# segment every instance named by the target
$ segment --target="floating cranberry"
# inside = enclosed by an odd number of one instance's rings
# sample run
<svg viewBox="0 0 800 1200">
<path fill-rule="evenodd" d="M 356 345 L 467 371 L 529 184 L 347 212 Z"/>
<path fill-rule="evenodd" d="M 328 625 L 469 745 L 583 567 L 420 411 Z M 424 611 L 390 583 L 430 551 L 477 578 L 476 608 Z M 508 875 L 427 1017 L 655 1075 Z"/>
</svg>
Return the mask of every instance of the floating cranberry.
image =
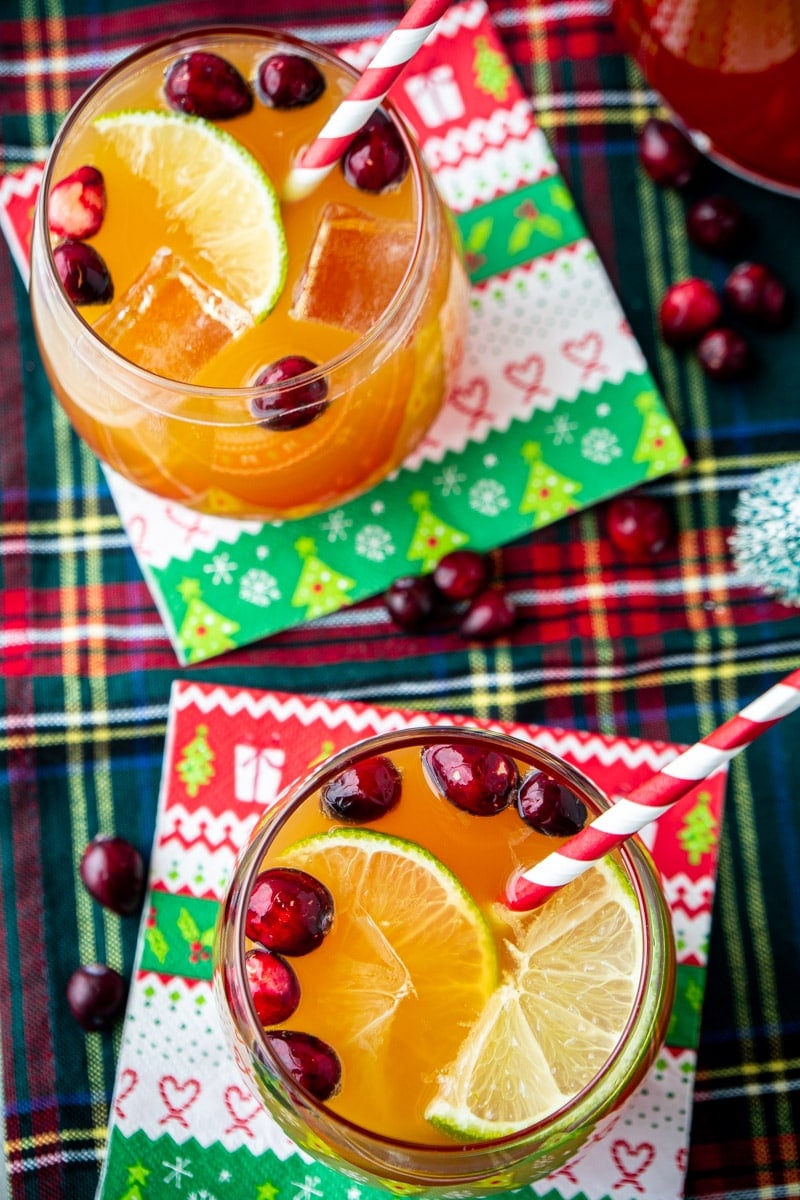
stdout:
<svg viewBox="0 0 800 1200">
<path fill-rule="evenodd" d="M 80 877 L 87 890 L 100 904 L 121 915 L 130 915 L 137 911 L 142 901 L 145 881 L 143 860 L 137 849 L 123 837 L 99 834 L 84 849 L 79 868 Z"/>
<path fill-rule="evenodd" d="M 435 615 L 439 598 L 431 577 L 423 574 L 423 576 L 404 576 L 395 580 L 384 593 L 384 603 L 390 615 L 397 625 L 404 629 L 413 631 L 423 628 Z"/>
<path fill-rule="evenodd" d="M 659 554 L 671 540 L 673 527 L 668 508 L 663 502 L 653 497 L 641 495 L 629 495 L 619 497 L 611 501 L 606 512 L 606 528 L 609 538 L 615 547 L 627 555 L 643 559 L 651 558 Z"/>
<path fill-rule="evenodd" d="M 688 209 L 686 215 L 686 225 L 689 238 L 697 246 L 713 253 L 725 254 L 737 249 L 745 239 L 748 226 L 747 219 L 743 210 L 735 201 L 724 195 L 711 195 L 695 202 Z"/>
<path fill-rule="evenodd" d="M 254 397 L 250 404 L 251 413 L 266 428 L 281 431 L 292 430 L 306 426 L 321 416 L 329 404 L 327 380 L 323 377 L 316 377 L 306 381 Z M 292 355 L 281 358 L 262 370 L 254 381 L 253 387 L 269 387 L 307 374 L 316 370 L 317 364 L 303 355 Z"/>
<path fill-rule="evenodd" d="M 246 936 L 268 949 L 290 955 L 304 955 L 319 946 L 331 927 L 334 909 L 332 895 L 321 882 L 305 872 L 297 869 L 276 867 L 265 870 L 257 877 L 250 896 L 245 925 Z"/>
<path fill-rule="evenodd" d="M 753 365 L 753 358 L 748 342 L 740 333 L 727 327 L 717 327 L 704 335 L 696 346 L 697 357 L 704 372 L 711 378 L 722 381 L 729 381 L 741 378 L 750 372 Z"/>
<path fill-rule="evenodd" d="M 249 112 L 253 104 L 252 93 L 246 81 L 235 67 L 222 57 L 205 51 L 194 51 L 179 57 L 165 72 L 164 93 L 169 106 L 178 111 L 208 119 L 229 119 Z"/>
<path fill-rule="evenodd" d="M 55 246 L 53 256 L 58 275 L 70 300 L 77 305 L 108 303 L 113 297 L 113 284 L 109 270 L 104 260 L 92 246 L 80 241 L 68 239 Z"/>
<path fill-rule="evenodd" d="M 257 83 L 260 97 L 269 106 L 282 109 L 308 105 L 320 97 L 325 89 L 325 79 L 318 67 L 308 58 L 298 54 L 282 52 L 273 55 L 262 62 L 258 70 Z"/>
<path fill-rule="evenodd" d="M 309 1034 L 277 1029 L 266 1034 L 266 1042 L 284 1069 L 298 1085 L 322 1103 L 338 1093 L 341 1081 L 341 1062 L 332 1047 L 321 1039 Z"/>
<path fill-rule="evenodd" d="M 102 173 L 94 166 L 86 165 L 78 168 L 51 189 L 48 201 L 48 225 L 51 232 L 57 236 L 79 240 L 93 236 L 99 231 L 105 215 L 106 201 L 105 187 Z"/>
<path fill-rule="evenodd" d="M 497 587 L 490 587 L 481 592 L 474 598 L 462 620 L 459 629 L 464 638 L 485 639 L 498 637 L 509 631 L 515 623 L 517 618 L 516 608 L 511 600 L 503 590 Z"/>
<path fill-rule="evenodd" d="M 295 971 L 283 958 L 266 950 L 252 949 L 245 956 L 245 967 L 254 1007 L 259 1020 L 265 1025 L 278 1024 L 288 1019 L 297 1009 L 301 995 L 300 985 Z"/>
<path fill-rule="evenodd" d="M 517 807 L 521 817 L 531 827 L 539 832 L 552 836 L 570 836 L 583 828 L 587 817 L 586 806 L 572 791 L 541 770 L 535 770 L 524 779 L 518 792 Z"/>
<path fill-rule="evenodd" d="M 761 326 L 768 328 L 779 328 L 785 325 L 790 314 L 789 294 L 785 285 L 771 269 L 761 264 L 750 262 L 743 262 L 733 268 L 724 285 L 724 296 L 731 308 Z"/>
<path fill-rule="evenodd" d="M 504 753 L 476 744 L 460 743 L 430 746 L 422 752 L 422 762 L 430 781 L 454 806 L 478 816 L 494 815 L 507 807 L 514 798 L 519 779 L 518 770 L 514 761 Z"/>
<path fill-rule="evenodd" d="M 670 286 L 664 294 L 659 311 L 659 323 L 663 340 L 673 347 L 686 346 L 696 341 L 719 321 L 722 311 L 721 301 L 711 284 L 702 279 L 691 277 Z"/>
<path fill-rule="evenodd" d="M 487 558 L 476 551 L 468 549 L 459 549 L 446 554 L 439 562 L 433 571 L 433 582 L 440 592 L 450 600 L 461 601 L 474 598 L 488 583 L 490 571 Z"/>
<path fill-rule="evenodd" d="M 364 191 L 381 192 L 400 182 L 407 172 L 409 164 L 408 155 L 401 137 L 393 123 L 382 112 L 376 112 L 353 140 L 344 155 L 342 165 L 345 177 L 352 186 Z"/>
<path fill-rule="evenodd" d="M 85 1031 L 98 1032 L 110 1028 L 123 1011 L 126 997 L 126 983 L 118 972 L 104 964 L 94 963 L 77 968 L 68 981 L 66 995 L 69 1008 L 74 1018 Z"/>
<path fill-rule="evenodd" d="M 401 775 L 391 760 L 384 756 L 376 756 L 356 763 L 345 769 L 321 789 L 321 807 L 330 818 L 356 823 L 364 823 L 378 819 L 395 807 L 400 798 L 401 788 Z"/>
<path fill-rule="evenodd" d="M 661 118 L 651 117 L 645 123 L 638 138 L 638 152 L 642 165 L 654 182 L 660 186 L 684 187 L 693 179 L 700 162 L 700 155 L 696 147 L 675 125 Z"/>
</svg>

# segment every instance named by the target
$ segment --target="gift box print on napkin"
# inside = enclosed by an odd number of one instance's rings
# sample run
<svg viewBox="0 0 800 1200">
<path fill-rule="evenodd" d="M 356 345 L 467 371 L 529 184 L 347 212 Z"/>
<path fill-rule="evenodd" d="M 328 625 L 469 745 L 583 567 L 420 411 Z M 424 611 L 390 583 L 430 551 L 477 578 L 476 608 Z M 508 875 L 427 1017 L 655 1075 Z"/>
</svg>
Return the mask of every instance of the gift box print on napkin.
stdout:
<svg viewBox="0 0 800 1200">
<path fill-rule="evenodd" d="M 283 524 L 226 520 L 221 496 L 219 516 L 203 516 L 143 492 L 108 470 L 113 497 L 180 661 L 198 662 L 378 593 L 400 575 L 428 571 L 447 550 L 460 545 L 487 551 L 616 493 L 674 470 L 687 461 L 684 445 L 657 391 L 611 286 L 481 0 L 453 6 L 392 89 L 392 97 L 407 119 L 461 232 L 472 282 L 469 336 L 456 384 L 436 424 L 398 473 L 361 497 L 315 517 Z M 39 177 L 31 170 L 0 183 L 0 216 L 21 267 L 25 271 L 31 209 Z M 343 51 L 362 68 L 378 46 L 374 41 Z"/>
<path fill-rule="evenodd" d="M 237 852 L 283 786 L 332 753 L 368 735 L 414 725 L 471 724 L 505 731 L 534 742 L 581 768 L 613 797 L 625 794 L 678 753 L 680 747 L 505 723 L 480 722 L 306 697 L 179 682 L 173 685 L 159 808 L 136 965 L 122 1038 L 106 1165 L 97 1200 L 147 1200 L 183 1196 L 209 1200 L 378 1200 L 379 1195 L 318 1164 L 289 1141 L 247 1090 L 223 1038 L 212 994 L 212 937 L 219 904 Z M 629 1200 L 646 1195 L 668 1200 L 680 1198 L 687 1150 L 697 1041 L 725 777 L 723 772 L 701 785 L 648 832 L 647 839 L 663 877 L 673 916 L 678 952 L 678 992 L 667 1045 L 644 1084 L 609 1125 L 570 1164 L 531 1191 L 550 1200 Z M 488 1189 L 502 1194 L 505 1180 L 499 1176 Z"/>
</svg>

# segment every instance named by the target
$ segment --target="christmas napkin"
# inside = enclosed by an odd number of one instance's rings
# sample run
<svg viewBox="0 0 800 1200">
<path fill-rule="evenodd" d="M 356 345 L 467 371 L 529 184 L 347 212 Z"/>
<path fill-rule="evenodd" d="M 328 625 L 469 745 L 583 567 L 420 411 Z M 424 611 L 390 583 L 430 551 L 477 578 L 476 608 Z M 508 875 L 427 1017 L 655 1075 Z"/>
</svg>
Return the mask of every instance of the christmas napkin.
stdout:
<svg viewBox="0 0 800 1200">
<path fill-rule="evenodd" d="M 112 472 L 107 473 L 114 500 L 181 662 L 194 663 L 378 593 L 401 574 L 428 572 L 445 552 L 456 547 L 493 548 L 620 491 L 672 471 L 687 461 L 684 445 L 658 393 L 611 286 L 481 0 L 453 5 L 392 90 L 461 232 L 472 282 L 472 305 L 466 352 L 454 390 L 426 440 L 394 476 L 356 500 L 304 521 L 268 524 L 201 515 L 144 493 Z M 0 182 L 0 220 L 22 271 L 27 276 L 31 213 L 42 170 L 36 166 Z M 378 46 L 373 42 L 343 51 L 359 68 L 365 66 Z"/>
<path fill-rule="evenodd" d="M 96 1200 L 378 1200 L 383 1193 L 359 1185 L 311 1159 L 286 1138 L 245 1087 L 222 1034 L 211 987 L 211 946 L 219 904 L 237 852 L 282 787 L 321 759 L 367 735 L 415 725 L 468 724 L 505 731 L 534 742 L 581 768 L 612 796 L 622 796 L 680 752 L 678 746 L 505 723 L 482 722 L 283 694 L 177 681 L 172 692 L 159 809 L 137 957 L 122 1039 L 106 1163 Z M 627 1101 L 614 1124 L 588 1144 L 573 1161 L 531 1191 L 548 1200 L 677 1200 L 682 1194 L 725 776 L 723 771 L 698 787 L 649 831 L 647 840 L 662 874 L 673 917 L 679 965 L 677 995 L 667 1044 L 640 1089 Z M 502 1194 L 508 1185 L 500 1175 L 486 1189 Z"/>
</svg>

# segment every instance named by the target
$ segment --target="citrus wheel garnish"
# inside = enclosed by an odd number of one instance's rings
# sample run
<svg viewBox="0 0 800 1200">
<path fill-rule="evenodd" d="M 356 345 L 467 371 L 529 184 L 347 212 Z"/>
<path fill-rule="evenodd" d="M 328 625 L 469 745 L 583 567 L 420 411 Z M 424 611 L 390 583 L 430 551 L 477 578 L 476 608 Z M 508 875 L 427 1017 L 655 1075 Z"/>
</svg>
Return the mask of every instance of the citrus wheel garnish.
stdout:
<svg viewBox="0 0 800 1200">
<path fill-rule="evenodd" d="M 265 317 L 274 306 L 285 285 L 288 256 L 278 197 L 272 182 L 250 152 L 232 136 L 202 117 L 148 110 L 111 113 L 95 120 L 95 127 L 134 174 L 147 180 L 155 189 L 159 206 L 169 220 L 181 224 L 188 234 L 199 258 L 209 263 L 223 284 L 224 294 L 248 310 L 256 323 Z"/>
<path fill-rule="evenodd" d="M 415 1107 L 409 1089 L 430 1088 L 438 1070 L 452 1060 L 472 1025 L 482 1013 L 498 981 L 496 948 L 489 925 L 469 893 L 439 860 L 415 843 L 365 828 L 336 829 L 301 840 L 283 852 L 274 864 L 302 869 L 324 884 L 334 898 L 334 924 L 318 949 L 294 963 L 301 977 L 302 999 L 290 1027 L 307 1031 L 331 1044 L 343 1062 L 343 1085 L 335 1107 L 347 1117 L 376 1130 L 391 1128 L 395 1137 L 425 1137 L 424 1100 Z M 301 973 L 313 966 L 315 986 L 305 986 Z"/>
<path fill-rule="evenodd" d="M 605 859 L 576 880 L 555 892 L 541 907 L 529 913 L 512 913 L 497 905 L 497 919 L 508 926 L 508 950 L 513 963 L 446 1071 L 439 1075 L 439 1091 L 424 1114 L 435 1127 L 462 1142 L 497 1138 L 529 1126 L 561 1108 L 602 1068 L 614 1050 L 629 1019 L 639 985 L 643 953 L 641 920 L 632 890 L 619 866 Z"/>
</svg>

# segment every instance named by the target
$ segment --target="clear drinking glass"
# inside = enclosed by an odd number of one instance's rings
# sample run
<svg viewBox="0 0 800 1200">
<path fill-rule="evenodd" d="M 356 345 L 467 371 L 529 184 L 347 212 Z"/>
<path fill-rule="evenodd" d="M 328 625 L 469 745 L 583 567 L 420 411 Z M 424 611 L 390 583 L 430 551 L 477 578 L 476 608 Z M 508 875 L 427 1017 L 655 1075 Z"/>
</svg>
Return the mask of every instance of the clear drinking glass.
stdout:
<svg viewBox="0 0 800 1200">
<path fill-rule="evenodd" d="M 622 39 L 649 82 L 694 137 L 701 149 L 733 172 L 775 190 L 800 196 L 800 0 L 787 0 L 783 3 L 734 3 L 730 0 L 673 0 L 669 5 L 656 0 L 614 0 L 612 7 Z"/>
<path fill-rule="evenodd" d="M 432 424 L 448 391 L 465 336 L 468 290 L 454 226 L 411 137 L 389 101 L 384 106 L 398 130 L 410 164 L 404 183 L 414 228 L 409 263 L 397 290 L 373 324 L 340 351 L 329 353 L 320 322 L 304 321 L 299 334 L 281 353 L 303 355 L 317 365 L 290 382 L 263 386 L 224 386 L 176 382 L 134 364 L 104 342 L 93 329 L 96 309 L 73 305 L 61 284 L 54 260 L 47 218 L 50 193 L 57 182 L 88 160 L 99 166 L 94 119 L 126 108 L 166 109 L 161 90 L 166 65 L 191 51 L 211 51 L 235 63 L 250 82 L 264 57 L 278 52 L 304 55 L 318 65 L 328 81 L 324 100 L 330 109 L 351 89 L 357 73 L 336 56 L 282 33 L 226 26 L 155 42 L 131 55 L 100 78 L 69 113 L 50 151 L 37 205 L 32 244 L 31 301 L 39 350 L 53 389 L 77 432 L 106 464 L 149 492 L 202 511 L 243 518 L 274 519 L 298 517 L 322 510 L 367 490 L 399 466 Z M 270 155 L 296 153 L 322 125 L 327 111 L 270 109 L 256 97 L 252 113 L 217 125 L 249 147 L 270 174 Z M 152 218 L 152 204 L 140 198 L 126 210 L 126 200 L 108 179 L 107 220 L 96 239 L 111 270 L 135 251 Z M 251 403 L 290 390 L 307 389 L 322 379 L 327 384 L 327 407 L 319 418 L 297 429 L 270 429 L 251 414 Z M 314 197 L 283 205 L 287 235 L 312 238 L 303 207 L 321 202 Z M 364 197 L 347 186 L 338 167 L 317 190 L 359 208 Z M 258 327 L 270 339 L 282 305 L 288 306 L 297 279 L 288 278 L 281 301 Z M 371 277 L 381 274 L 379 253 Z"/>
<path fill-rule="evenodd" d="M 634 895 L 640 918 L 644 951 L 642 968 L 630 1017 L 617 1046 L 597 1075 L 564 1107 L 518 1133 L 495 1140 L 453 1145 L 420 1144 L 390 1138 L 348 1121 L 295 1083 L 271 1051 L 254 1009 L 245 968 L 245 919 L 251 890 L 269 852 L 291 815 L 317 802 L 319 789 L 348 767 L 369 758 L 446 743 L 472 743 L 510 755 L 524 769 L 542 770 L 583 800 L 590 817 L 607 808 L 609 800 L 595 784 L 569 764 L 534 745 L 505 735 L 459 728 L 409 728 L 369 738 L 333 756 L 306 778 L 294 782 L 262 817 L 237 863 L 220 913 L 215 954 L 215 993 L 232 1051 L 252 1091 L 289 1136 L 310 1155 L 349 1176 L 402 1194 L 418 1192 L 445 1197 L 465 1197 L 521 1187 L 560 1168 L 609 1120 L 645 1076 L 663 1042 L 673 1001 L 675 966 L 671 919 L 651 856 L 636 839 L 626 842 L 617 857 Z M 398 816 L 390 831 L 416 841 L 419 830 L 403 828 Z M 491 839 L 494 817 L 478 817 L 481 838 Z"/>
</svg>

